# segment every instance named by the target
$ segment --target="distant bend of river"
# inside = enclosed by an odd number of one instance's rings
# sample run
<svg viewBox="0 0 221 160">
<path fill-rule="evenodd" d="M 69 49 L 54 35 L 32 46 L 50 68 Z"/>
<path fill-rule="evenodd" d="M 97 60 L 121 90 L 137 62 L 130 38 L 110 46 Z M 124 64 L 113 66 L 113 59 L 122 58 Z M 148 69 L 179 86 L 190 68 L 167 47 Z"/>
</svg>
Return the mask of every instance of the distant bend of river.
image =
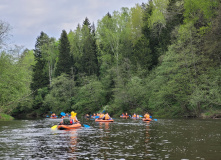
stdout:
<svg viewBox="0 0 221 160">
<path fill-rule="evenodd" d="M 81 123 L 87 124 L 91 128 L 83 128 L 66 131 L 64 130 L 51 130 L 51 127 L 59 123 L 62 119 L 49 119 L 27 120 L 16 120 L 8 122 L 0 121 L 0 159 L 14 159 L 18 160 L 29 159 L 82 159 L 94 159 L 98 160 L 103 159 L 139 160 L 137 159 L 154 160 L 221 160 L 221 120 L 182 119 L 158 119 L 157 121 L 145 122 L 141 120 L 123 119 L 118 118 L 112 123 L 100 123 L 90 119 L 81 119 Z"/>
</svg>

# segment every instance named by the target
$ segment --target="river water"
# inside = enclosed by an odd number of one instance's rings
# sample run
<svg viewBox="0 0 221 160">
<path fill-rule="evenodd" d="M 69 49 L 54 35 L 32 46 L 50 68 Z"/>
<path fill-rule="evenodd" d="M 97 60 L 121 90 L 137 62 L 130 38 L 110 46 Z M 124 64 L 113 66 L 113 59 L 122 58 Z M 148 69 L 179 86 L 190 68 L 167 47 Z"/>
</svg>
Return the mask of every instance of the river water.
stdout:
<svg viewBox="0 0 221 160">
<path fill-rule="evenodd" d="M 81 119 L 81 123 L 89 125 L 90 128 L 81 127 L 81 128 L 67 131 L 63 130 L 52 130 L 51 127 L 59 123 L 62 119 L 49 119 L 27 120 L 16 120 L 8 122 L 0 121 L 0 159 L 29 159 L 74 159 L 106 159 L 132 159 L 136 160 L 140 159 L 151 160 L 162 160 L 166 159 L 171 160 L 221 160 L 221 120 L 182 119 L 159 119 L 156 121 L 146 122 L 142 122 L 142 120 L 122 119 L 118 118 L 112 123 L 103 123 L 95 122 L 90 119 Z"/>
</svg>

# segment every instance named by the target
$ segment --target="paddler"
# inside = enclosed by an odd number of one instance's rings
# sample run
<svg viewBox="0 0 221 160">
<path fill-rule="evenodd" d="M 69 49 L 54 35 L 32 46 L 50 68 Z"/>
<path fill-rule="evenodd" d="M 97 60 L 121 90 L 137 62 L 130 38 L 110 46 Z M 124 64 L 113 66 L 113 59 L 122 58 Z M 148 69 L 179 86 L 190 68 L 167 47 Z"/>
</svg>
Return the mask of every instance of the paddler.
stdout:
<svg viewBox="0 0 221 160">
<path fill-rule="evenodd" d="M 54 113 L 50 116 L 54 118 L 55 117 L 56 117 L 55 113 Z"/>
<path fill-rule="evenodd" d="M 106 113 L 104 119 L 107 120 L 111 119 L 111 118 L 108 113 Z"/>
<path fill-rule="evenodd" d="M 99 119 L 103 119 L 105 115 L 102 113 L 100 113 Z"/>
<path fill-rule="evenodd" d="M 66 113 L 65 117 L 64 117 L 62 122 L 61 123 L 61 124 L 66 125 L 71 125 L 72 123 L 72 122 L 69 117 L 69 115 L 70 114 Z"/>
<path fill-rule="evenodd" d="M 148 119 L 149 117 L 150 119 L 150 116 L 148 112 L 144 115 L 144 118 Z"/>
<path fill-rule="evenodd" d="M 78 114 L 73 111 L 71 113 L 71 117 L 70 118 L 72 121 L 72 123 L 79 123 L 79 122 L 76 116 Z"/>
</svg>

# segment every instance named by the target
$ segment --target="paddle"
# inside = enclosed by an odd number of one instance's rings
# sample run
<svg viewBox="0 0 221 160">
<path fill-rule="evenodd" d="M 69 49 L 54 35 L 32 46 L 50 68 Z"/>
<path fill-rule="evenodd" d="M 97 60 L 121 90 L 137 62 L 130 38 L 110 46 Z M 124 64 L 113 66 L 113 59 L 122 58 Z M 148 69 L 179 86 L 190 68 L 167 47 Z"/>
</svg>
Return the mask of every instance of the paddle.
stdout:
<svg viewBox="0 0 221 160">
<path fill-rule="evenodd" d="M 86 128 L 90 128 L 90 126 L 85 124 L 82 125 Z"/>
<path fill-rule="evenodd" d="M 53 125 L 55 126 L 51 127 L 51 129 L 56 129 L 57 127 L 57 125 Z"/>
</svg>

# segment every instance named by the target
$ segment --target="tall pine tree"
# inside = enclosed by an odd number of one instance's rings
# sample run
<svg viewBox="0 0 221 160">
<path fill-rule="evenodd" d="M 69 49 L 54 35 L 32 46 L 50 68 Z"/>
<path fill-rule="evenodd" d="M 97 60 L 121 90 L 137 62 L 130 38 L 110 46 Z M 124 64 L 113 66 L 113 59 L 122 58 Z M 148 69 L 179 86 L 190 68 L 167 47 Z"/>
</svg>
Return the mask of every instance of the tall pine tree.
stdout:
<svg viewBox="0 0 221 160">
<path fill-rule="evenodd" d="M 41 88 L 46 87 L 49 85 L 49 81 L 48 70 L 46 70 L 47 60 L 43 58 L 43 54 L 44 54 L 42 50 L 42 46 L 46 44 L 44 43 L 49 43 L 49 39 L 48 35 L 43 32 L 41 32 L 39 37 L 37 39 L 37 43 L 36 41 L 34 52 L 34 56 L 36 63 L 33 67 L 33 73 L 31 87 L 32 91 L 36 91 L 36 90 Z"/>
<path fill-rule="evenodd" d="M 83 72 L 90 76 L 91 75 L 97 75 L 98 73 L 98 66 L 97 53 L 97 49 L 95 35 L 95 30 L 94 25 L 91 26 L 89 21 L 87 17 L 83 23 L 82 31 L 83 33 L 83 47 L 82 64 Z"/>
<path fill-rule="evenodd" d="M 58 60 L 56 68 L 55 73 L 56 76 L 60 76 L 63 73 L 69 74 L 69 76 L 72 72 L 72 68 L 74 64 L 73 61 L 73 57 L 70 52 L 70 43 L 68 39 L 67 32 L 64 30 L 63 30 L 60 38 L 59 51 L 59 53 Z"/>
</svg>

